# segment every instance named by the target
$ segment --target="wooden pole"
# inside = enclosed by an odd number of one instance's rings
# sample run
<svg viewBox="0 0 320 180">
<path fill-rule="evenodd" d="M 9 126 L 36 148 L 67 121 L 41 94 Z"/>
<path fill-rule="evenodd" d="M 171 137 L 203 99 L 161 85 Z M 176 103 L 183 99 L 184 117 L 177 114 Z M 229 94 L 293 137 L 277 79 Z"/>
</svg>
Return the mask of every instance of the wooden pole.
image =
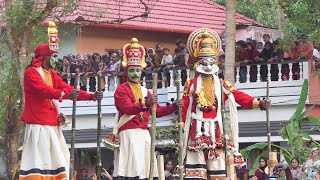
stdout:
<svg viewBox="0 0 320 180">
<path fill-rule="evenodd" d="M 153 104 L 152 107 L 152 116 L 151 133 L 151 139 L 150 162 L 150 169 L 149 180 L 152 180 L 153 178 L 154 173 L 155 157 L 155 145 L 156 127 L 156 108 L 157 104 Z M 158 74 L 156 73 L 154 73 L 152 74 L 153 78 L 153 95 L 157 95 L 157 86 Z"/>
<path fill-rule="evenodd" d="M 158 168 L 159 180 L 165 180 L 164 169 L 164 159 L 163 155 L 159 155 L 157 156 Z"/>
<path fill-rule="evenodd" d="M 100 147 L 101 126 L 102 115 L 101 108 L 101 101 L 99 98 L 97 101 L 98 114 L 97 115 L 97 180 L 100 180 L 101 176 L 102 163 L 101 162 L 101 145 Z M 98 82 L 97 87 L 99 92 L 101 92 L 101 74 L 100 70 L 97 74 L 97 79 L 98 77 L 97 84 Z"/>
<path fill-rule="evenodd" d="M 74 159 L 75 143 L 75 139 L 76 121 L 76 100 L 77 99 L 73 100 L 72 117 L 72 131 L 71 142 L 70 159 L 69 180 L 73 178 L 74 164 Z M 78 90 L 79 78 L 80 75 L 78 70 L 77 69 L 75 74 L 74 89 L 77 90 Z"/>
<path fill-rule="evenodd" d="M 178 106 L 178 125 L 179 143 L 179 160 L 178 158 L 179 166 L 179 180 L 183 180 L 183 153 L 182 155 L 183 147 L 183 140 L 182 119 L 182 115 L 181 108 L 182 107 Z M 178 102 L 181 98 L 180 90 L 181 82 L 181 73 L 177 73 L 176 76 L 176 82 L 177 96 L 177 100 Z"/>
<path fill-rule="evenodd" d="M 222 98 L 221 105 L 221 112 L 223 127 L 224 140 L 225 154 L 225 161 L 227 174 L 227 178 L 231 180 L 234 180 L 234 173 L 235 175 L 234 168 L 234 159 L 233 154 L 228 154 L 227 149 L 227 144 L 226 142 L 228 137 L 227 134 L 226 130 L 228 129 L 227 124 L 227 122 L 225 120 L 225 111 L 224 100 L 223 83 L 224 83 L 223 80 L 220 81 L 221 85 L 221 100 Z"/>
</svg>

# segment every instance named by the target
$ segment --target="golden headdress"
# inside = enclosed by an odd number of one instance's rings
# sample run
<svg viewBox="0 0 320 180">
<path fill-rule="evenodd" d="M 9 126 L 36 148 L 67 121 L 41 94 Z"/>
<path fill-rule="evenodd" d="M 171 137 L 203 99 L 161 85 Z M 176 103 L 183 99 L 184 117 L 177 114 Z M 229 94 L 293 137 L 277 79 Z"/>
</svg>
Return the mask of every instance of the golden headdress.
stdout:
<svg viewBox="0 0 320 180">
<path fill-rule="evenodd" d="M 139 66 L 143 68 L 145 68 L 147 64 L 146 65 L 145 58 L 146 53 L 144 47 L 138 43 L 138 39 L 136 38 L 132 38 L 131 41 L 131 43 L 127 44 L 123 47 L 123 58 L 122 65 L 123 67 L 132 66 Z"/>
<path fill-rule="evenodd" d="M 48 24 L 48 31 L 49 43 L 49 47 L 51 51 L 53 51 L 58 52 L 59 50 L 59 45 L 58 32 L 56 24 L 52 21 L 49 21 Z"/>
</svg>

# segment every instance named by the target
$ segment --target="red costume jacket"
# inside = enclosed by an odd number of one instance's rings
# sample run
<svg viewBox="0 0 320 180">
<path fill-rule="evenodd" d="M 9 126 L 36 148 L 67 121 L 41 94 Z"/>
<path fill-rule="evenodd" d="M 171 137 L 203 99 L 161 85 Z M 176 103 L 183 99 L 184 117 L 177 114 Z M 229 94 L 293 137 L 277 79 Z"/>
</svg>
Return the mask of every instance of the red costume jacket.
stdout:
<svg viewBox="0 0 320 180">
<path fill-rule="evenodd" d="M 136 115 L 119 129 L 119 133 L 120 132 L 127 129 L 138 129 L 136 128 L 144 129 L 148 129 L 148 120 L 151 113 L 151 107 L 149 111 L 143 112 L 143 121 L 140 121 L 140 114 L 138 113 L 142 112 L 142 108 L 143 108 L 142 104 L 138 102 L 135 102 L 135 97 L 128 83 L 122 83 L 116 90 L 114 95 L 115 105 L 117 109 L 119 112 L 119 117 L 120 117 L 125 114 L 130 115 Z M 172 104 L 168 106 L 163 106 L 157 105 L 157 109 L 156 114 L 157 117 L 161 117 L 169 115 L 174 112 L 176 108 L 176 104 Z M 152 95 L 148 90 L 148 97 L 152 96 Z"/>
<path fill-rule="evenodd" d="M 232 87 L 225 81 L 224 87 L 230 91 L 234 96 L 237 103 L 243 107 L 247 109 L 249 109 L 255 107 L 259 107 L 259 101 L 255 101 L 254 102 L 255 98 L 251 96 Z M 184 95 L 182 98 L 184 105 L 182 109 L 182 121 L 185 122 L 186 118 L 186 112 L 187 112 L 190 101 L 189 96 L 194 96 L 194 92 L 192 93 L 191 94 L 190 89 L 193 84 L 194 87 L 198 86 L 196 85 L 197 81 L 197 77 L 187 82 L 185 86 Z M 212 111 L 208 112 L 209 111 L 203 112 L 203 118 L 215 118 L 217 114 L 217 108 Z M 192 112 L 196 113 L 196 106 L 197 105 L 192 102 Z M 224 93 L 224 100 L 227 100 L 228 96 Z"/>
<path fill-rule="evenodd" d="M 65 89 L 65 94 L 63 99 L 67 99 L 70 93 L 74 88 L 74 87 L 67 84 L 68 83 L 63 82 L 61 77 L 54 72 L 50 70 L 52 81 L 52 87 L 47 85 L 40 75 L 34 67 L 26 69 L 24 76 L 25 107 L 21 120 L 29 124 L 36 124 L 54 126 L 58 126 L 58 111 L 54 103 L 50 100 L 57 99 L 61 98 L 61 94 Z M 94 95 L 81 90 L 80 92 L 78 100 L 92 100 Z"/>
</svg>

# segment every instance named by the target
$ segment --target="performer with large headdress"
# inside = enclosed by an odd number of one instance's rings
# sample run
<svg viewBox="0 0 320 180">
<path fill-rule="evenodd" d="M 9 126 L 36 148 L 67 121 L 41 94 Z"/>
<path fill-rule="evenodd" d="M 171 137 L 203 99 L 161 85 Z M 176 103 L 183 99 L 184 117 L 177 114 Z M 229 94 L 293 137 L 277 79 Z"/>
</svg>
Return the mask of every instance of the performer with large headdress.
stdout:
<svg viewBox="0 0 320 180">
<path fill-rule="evenodd" d="M 219 35 L 211 29 L 206 28 L 202 28 L 195 31 L 189 36 L 187 46 L 190 54 L 199 59 L 195 69 L 198 75 L 185 84 L 183 97 L 182 120 L 184 123 L 183 155 L 185 163 L 185 179 L 225 179 L 226 175 L 225 158 L 225 152 L 227 149 L 229 154 L 233 154 L 235 159 L 235 165 L 241 165 L 246 164 L 238 150 L 238 126 L 236 102 L 245 108 L 263 108 L 270 105 L 269 101 L 256 99 L 236 89 L 227 81 L 220 81 L 217 74 L 219 70 L 217 63 L 218 54 L 221 47 L 221 41 Z M 221 105 L 222 101 L 227 99 L 230 111 L 230 130 L 229 137 L 224 139 L 223 133 L 224 133 L 221 110 Z M 224 147 L 224 140 L 226 143 L 227 147 Z"/>
<path fill-rule="evenodd" d="M 52 69 L 55 64 L 59 48 L 58 43 L 57 29 L 54 22 L 49 22 L 48 34 L 49 38 L 49 44 L 40 44 L 34 51 L 34 55 L 31 63 L 25 71 L 24 76 L 25 107 L 21 119 L 26 124 L 20 171 L 19 180 L 44 179 L 68 180 L 70 155 L 66 142 L 62 133 L 62 128 L 58 127 L 64 124 L 64 120 L 65 116 L 59 113 L 59 108 L 56 100 L 62 101 L 62 99 L 79 100 L 93 100 L 102 99 L 102 93 L 98 92 L 91 94 L 84 91 L 74 90 L 74 88 L 62 81 L 61 77 L 56 74 Z"/>
<path fill-rule="evenodd" d="M 145 179 L 149 177 L 150 161 L 150 152 L 151 140 L 148 128 L 148 120 L 151 113 L 151 105 L 157 102 L 157 96 L 152 94 L 144 87 L 140 85 L 140 81 L 142 70 L 146 67 L 145 56 L 145 50 L 143 46 L 139 44 L 137 38 L 132 38 L 130 43 L 125 45 L 123 49 L 124 58 L 122 64 L 128 77 L 128 81 L 120 85 L 116 90 L 114 96 L 115 105 L 118 111 L 118 117 L 116 117 L 118 123 L 115 127 L 112 135 L 108 135 L 104 140 L 108 147 L 113 146 L 115 152 L 114 169 L 114 178 L 121 179 Z M 172 113 L 176 110 L 176 102 L 167 106 L 157 106 L 156 115 L 160 117 L 168 115 Z M 157 168 L 157 163 L 155 163 L 154 173 L 154 177 L 158 177 Z M 115 137 L 119 137 L 119 141 L 115 141 Z M 120 142 L 120 145 L 114 145 Z"/>
</svg>

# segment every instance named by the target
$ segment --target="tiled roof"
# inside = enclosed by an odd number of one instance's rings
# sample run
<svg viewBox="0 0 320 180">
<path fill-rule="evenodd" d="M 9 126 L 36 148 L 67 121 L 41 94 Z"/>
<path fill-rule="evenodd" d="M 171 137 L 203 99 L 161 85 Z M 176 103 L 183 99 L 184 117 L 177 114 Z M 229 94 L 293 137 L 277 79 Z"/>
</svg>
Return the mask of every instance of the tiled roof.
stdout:
<svg viewBox="0 0 320 180">
<path fill-rule="evenodd" d="M 105 23 L 95 24 L 95 25 L 119 28 L 133 29 L 165 32 L 190 33 L 197 28 L 206 27 L 211 28 L 220 33 L 225 30 L 226 10 L 223 6 L 218 5 L 208 0 L 148 0 L 150 1 L 143 0 L 143 2 L 147 2 L 152 9 L 151 10 L 147 18 L 141 18 L 141 17 L 123 22 L 120 24 L 111 24 Z M 144 12 L 144 8 L 140 1 L 141 0 L 131 0 L 121 1 L 119 2 L 123 2 L 120 6 L 117 4 L 119 1 L 111 0 L 78 0 L 78 7 L 72 14 L 61 19 L 66 23 L 79 22 L 105 22 L 109 20 L 114 20 L 120 17 L 121 19 L 140 14 Z M 263 26 L 254 20 L 239 14 L 236 14 L 236 23 L 239 25 L 250 25 Z"/>
</svg>

